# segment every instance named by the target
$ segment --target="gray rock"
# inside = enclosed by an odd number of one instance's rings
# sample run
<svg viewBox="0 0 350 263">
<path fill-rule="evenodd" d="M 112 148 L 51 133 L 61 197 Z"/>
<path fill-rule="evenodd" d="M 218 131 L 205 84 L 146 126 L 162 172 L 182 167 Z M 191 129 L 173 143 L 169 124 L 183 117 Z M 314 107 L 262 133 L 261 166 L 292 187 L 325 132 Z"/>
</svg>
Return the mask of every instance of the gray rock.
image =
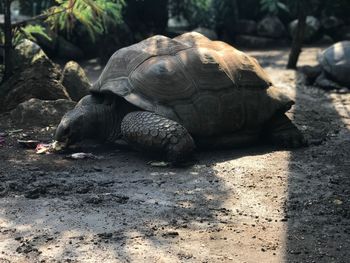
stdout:
<svg viewBox="0 0 350 263">
<path fill-rule="evenodd" d="M 286 35 L 286 31 L 285 27 L 279 18 L 275 16 L 267 16 L 258 23 L 257 30 L 258 35 L 264 37 L 277 38 L 281 38 L 285 36 Z"/>
<path fill-rule="evenodd" d="M 57 125 L 60 121 L 64 114 L 68 111 L 74 108 L 75 102 L 63 99 L 55 100 L 41 100 L 33 98 L 20 104 L 13 110 L 10 113 L 11 118 L 14 123 L 22 125 L 43 127 L 44 126 L 53 125 Z"/>
<path fill-rule="evenodd" d="M 336 17 L 334 16 L 327 16 L 329 17 L 325 17 L 321 20 L 321 24 L 324 30 L 329 31 L 333 31 L 331 30 L 337 29 L 344 24 L 344 22 Z"/>
<path fill-rule="evenodd" d="M 81 59 L 84 55 L 83 51 L 77 47 L 73 44 L 63 38 L 64 37 L 59 36 L 57 39 L 57 53 L 58 57 L 62 58 L 75 59 Z"/>
<path fill-rule="evenodd" d="M 199 27 L 193 30 L 193 31 L 197 32 L 203 35 L 212 40 L 217 40 L 218 38 L 218 37 L 215 31 L 214 30 L 203 27 Z"/>
<path fill-rule="evenodd" d="M 29 65 L 34 63 L 35 61 L 44 57 L 47 58 L 46 54 L 44 53 L 39 45 L 27 39 L 24 39 L 20 44 L 15 47 L 14 56 L 14 60 L 15 70 L 19 70 Z"/>
<path fill-rule="evenodd" d="M 234 32 L 238 34 L 247 35 L 252 35 L 256 34 L 257 28 L 257 23 L 253 20 L 239 20 L 234 26 Z"/>
<path fill-rule="evenodd" d="M 320 33 L 321 24 L 318 19 L 312 16 L 307 16 L 306 22 L 306 26 L 304 38 L 305 42 L 309 43 L 313 41 L 317 38 L 319 31 Z M 297 32 L 298 20 L 294 20 L 289 24 L 289 28 L 291 36 L 293 37 L 296 33 Z"/>
<path fill-rule="evenodd" d="M 0 85 L 0 111 L 8 111 L 15 108 L 18 104 L 30 99 L 35 98 L 46 100 L 66 99 L 70 99 L 69 95 L 66 90 L 59 81 L 61 78 L 61 71 L 59 67 L 50 60 L 38 45 L 26 39 L 23 43 L 16 47 L 15 52 L 16 52 L 15 63 L 17 66 L 13 75 L 7 80 Z"/>
<path fill-rule="evenodd" d="M 77 63 L 73 61 L 69 61 L 65 66 L 62 75 L 61 83 L 66 89 L 71 99 L 75 101 L 78 101 L 83 97 L 89 94 L 89 90 L 91 86 L 91 84 L 84 71 L 82 67 Z"/>
</svg>

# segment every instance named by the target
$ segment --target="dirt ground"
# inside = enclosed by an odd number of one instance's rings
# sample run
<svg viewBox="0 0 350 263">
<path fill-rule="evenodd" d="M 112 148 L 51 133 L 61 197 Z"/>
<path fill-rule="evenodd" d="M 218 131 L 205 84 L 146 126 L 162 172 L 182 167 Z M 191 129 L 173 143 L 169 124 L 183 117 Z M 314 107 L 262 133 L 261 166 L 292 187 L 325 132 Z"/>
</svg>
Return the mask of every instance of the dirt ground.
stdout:
<svg viewBox="0 0 350 263">
<path fill-rule="evenodd" d="M 51 140 L 52 128 L 35 129 L 27 128 L 6 138 L 6 145 L 0 148 L 0 262 L 218 262 L 350 262 L 350 93 L 327 92 L 300 84 L 300 77 L 293 71 L 284 69 L 287 57 L 287 49 L 249 52 L 258 59 L 277 85 L 296 100 L 296 106 L 288 113 L 312 144 L 308 147 L 291 151 L 267 146 L 258 146 L 250 148 L 198 153 L 198 162 L 189 168 L 154 167 L 148 164 L 151 159 L 147 154 L 124 150 L 116 147 L 96 147 L 83 149 L 103 158 L 95 160 L 67 160 L 64 155 L 38 155 L 17 145 L 16 140 L 25 133 L 29 139 Z M 300 64 L 315 64 L 318 48 L 308 48 L 303 51 Z M 9 126 L 9 117 L 5 115 L 0 118 L 0 132 L 21 128 Z"/>
</svg>

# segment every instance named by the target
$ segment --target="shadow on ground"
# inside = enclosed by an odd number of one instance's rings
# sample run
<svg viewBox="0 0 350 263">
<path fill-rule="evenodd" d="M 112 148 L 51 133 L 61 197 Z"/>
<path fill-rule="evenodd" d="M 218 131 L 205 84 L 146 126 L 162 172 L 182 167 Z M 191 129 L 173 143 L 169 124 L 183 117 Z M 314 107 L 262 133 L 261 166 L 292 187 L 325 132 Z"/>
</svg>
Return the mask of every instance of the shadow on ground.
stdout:
<svg viewBox="0 0 350 263">
<path fill-rule="evenodd" d="M 311 141 L 321 145 L 311 146 L 304 154 L 300 154 L 292 152 L 289 164 L 288 195 L 286 210 L 288 220 L 286 262 L 347 262 L 350 256 L 350 179 L 349 175 L 350 167 L 350 125 L 349 102 L 341 99 L 350 94 L 342 96 L 334 92 L 328 93 L 315 90 L 310 87 L 301 87 L 297 90 L 295 99 L 297 104 L 294 115 L 298 123 L 305 127 Z M 317 101 L 311 102 L 304 99 L 308 96 L 312 97 L 317 94 Z"/>
</svg>

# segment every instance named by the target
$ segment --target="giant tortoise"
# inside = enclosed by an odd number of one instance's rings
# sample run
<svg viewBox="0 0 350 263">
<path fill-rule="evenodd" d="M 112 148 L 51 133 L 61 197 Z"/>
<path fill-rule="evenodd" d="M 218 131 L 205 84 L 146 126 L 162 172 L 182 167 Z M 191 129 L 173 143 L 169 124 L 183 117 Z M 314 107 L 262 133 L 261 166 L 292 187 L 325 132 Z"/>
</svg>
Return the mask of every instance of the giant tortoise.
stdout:
<svg viewBox="0 0 350 263">
<path fill-rule="evenodd" d="M 163 154 L 172 162 L 180 162 L 191 156 L 196 146 L 210 148 L 232 148 L 264 140 L 288 147 L 298 147 L 304 143 L 303 136 L 285 114 L 294 103 L 270 82 L 269 78 L 255 59 L 223 42 L 210 40 L 199 33 L 192 32 L 181 35 L 172 39 L 164 36 L 154 36 L 128 47 L 118 50 L 110 59 L 100 77 L 91 89 L 91 94 L 81 99 L 75 108 L 64 116 L 56 131 L 55 140 L 66 146 L 83 139 L 93 138 L 105 141 L 112 141 L 121 138 L 136 148 Z"/>
<path fill-rule="evenodd" d="M 319 64 L 315 66 L 305 66 L 301 68 L 301 71 L 306 74 L 307 80 L 307 84 L 313 84 L 319 87 L 326 89 L 333 89 L 350 88 L 350 41 L 342 41 L 332 45 L 320 53 L 318 57 Z"/>
</svg>

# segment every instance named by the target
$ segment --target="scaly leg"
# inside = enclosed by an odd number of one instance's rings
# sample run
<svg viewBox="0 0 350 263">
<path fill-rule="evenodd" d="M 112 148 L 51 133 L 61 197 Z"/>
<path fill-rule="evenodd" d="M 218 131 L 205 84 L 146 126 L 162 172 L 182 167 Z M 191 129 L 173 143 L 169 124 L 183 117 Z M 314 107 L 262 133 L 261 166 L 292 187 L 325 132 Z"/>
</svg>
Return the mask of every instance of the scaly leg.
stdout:
<svg viewBox="0 0 350 263">
<path fill-rule="evenodd" d="M 121 126 L 121 132 L 124 139 L 131 145 L 138 149 L 149 150 L 155 152 L 166 154 L 168 160 L 174 163 L 182 162 L 191 157 L 195 148 L 194 142 L 191 136 L 183 126 L 176 122 L 151 112 L 143 111 L 136 111 L 128 114 L 123 118 Z"/>
</svg>

